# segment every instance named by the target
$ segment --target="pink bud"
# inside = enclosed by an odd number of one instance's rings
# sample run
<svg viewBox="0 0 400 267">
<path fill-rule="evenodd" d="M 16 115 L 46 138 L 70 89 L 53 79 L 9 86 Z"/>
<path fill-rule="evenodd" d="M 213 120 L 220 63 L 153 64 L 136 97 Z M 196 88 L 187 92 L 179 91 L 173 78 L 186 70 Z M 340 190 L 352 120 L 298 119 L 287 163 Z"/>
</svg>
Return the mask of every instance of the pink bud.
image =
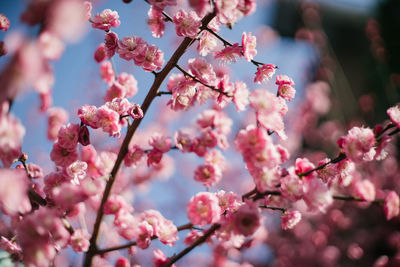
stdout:
<svg viewBox="0 0 400 267">
<path fill-rule="evenodd" d="M 80 127 L 79 132 L 78 142 L 82 144 L 84 146 L 86 146 L 90 144 L 90 138 L 89 131 L 86 125 L 84 125 Z"/>
</svg>

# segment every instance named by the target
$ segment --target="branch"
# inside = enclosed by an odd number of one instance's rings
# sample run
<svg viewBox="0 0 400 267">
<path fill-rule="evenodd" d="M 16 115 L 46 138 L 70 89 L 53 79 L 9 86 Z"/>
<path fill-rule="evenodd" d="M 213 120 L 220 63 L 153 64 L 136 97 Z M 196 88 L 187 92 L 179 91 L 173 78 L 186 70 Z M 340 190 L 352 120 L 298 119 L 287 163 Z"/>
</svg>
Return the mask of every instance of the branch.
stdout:
<svg viewBox="0 0 400 267">
<path fill-rule="evenodd" d="M 261 208 L 275 210 L 281 211 L 283 213 L 287 210 L 284 208 L 278 207 L 266 206 L 268 205 L 263 205 L 258 207 Z"/>
<path fill-rule="evenodd" d="M 96 244 L 100 229 L 101 222 L 104 215 L 104 206 L 110 194 L 113 185 L 124 158 L 128 152 L 128 146 L 133 136 L 144 117 L 142 118 L 134 120 L 131 126 L 129 126 L 127 133 L 124 139 L 117 157 L 117 159 L 110 174 L 110 177 L 106 185 L 98 211 L 90 240 L 90 244 L 88 252 L 86 253 L 83 266 L 90 267 L 92 263 L 92 260 L 98 249 Z M 143 117 L 145 115 L 150 105 L 159 92 L 158 90 L 162 83 L 173 68 L 177 63 L 179 59 L 186 51 L 186 50 L 192 42 L 191 38 L 186 37 L 179 46 L 175 52 L 162 70 L 155 78 L 153 83 L 148 93 L 141 106 L 143 113 Z M 215 17 L 216 13 L 214 12 L 207 15 L 202 19 L 202 26 L 207 25 Z"/>
<path fill-rule="evenodd" d="M 104 249 L 100 249 L 96 251 L 96 254 L 102 254 L 107 253 L 113 251 L 119 250 L 138 245 L 136 241 L 133 241 L 126 244 L 118 246 L 108 248 Z M 191 229 L 193 228 L 193 225 L 191 223 L 187 223 L 187 224 L 181 226 L 177 228 L 178 230 L 179 231 Z M 154 236 L 150 239 L 153 240 L 159 238 L 155 236 Z"/>
<path fill-rule="evenodd" d="M 332 159 L 329 161 L 315 168 L 303 173 L 298 174 L 299 177 L 307 176 L 308 175 L 315 171 L 320 170 L 324 168 L 328 165 L 331 164 L 335 164 L 345 159 L 346 159 L 346 155 L 342 153 L 334 159 Z"/>
<path fill-rule="evenodd" d="M 163 267 L 169 267 L 187 254 L 196 247 L 206 241 L 215 231 L 221 227 L 221 225 L 219 224 L 213 224 L 210 229 L 206 231 L 204 235 L 198 238 L 194 243 L 183 250 L 179 253 L 171 257 L 167 263 L 162 266 Z"/>
<path fill-rule="evenodd" d="M 347 201 L 351 201 L 366 202 L 370 202 L 363 199 L 357 197 L 351 196 L 347 196 L 335 195 L 331 197 L 334 198 L 332 199 Z M 384 203 L 386 201 L 383 199 L 376 199 L 372 201 L 371 202 L 371 203 L 378 204 Z"/>
<path fill-rule="evenodd" d="M 232 96 L 225 92 L 224 92 L 221 90 L 207 84 L 201 81 L 194 76 L 189 73 L 182 68 L 177 64 L 176 63 L 176 68 L 178 68 L 184 75 L 189 77 L 193 80 L 205 86 L 206 87 L 210 88 L 212 90 L 222 94 L 228 97 L 232 97 Z"/>
</svg>

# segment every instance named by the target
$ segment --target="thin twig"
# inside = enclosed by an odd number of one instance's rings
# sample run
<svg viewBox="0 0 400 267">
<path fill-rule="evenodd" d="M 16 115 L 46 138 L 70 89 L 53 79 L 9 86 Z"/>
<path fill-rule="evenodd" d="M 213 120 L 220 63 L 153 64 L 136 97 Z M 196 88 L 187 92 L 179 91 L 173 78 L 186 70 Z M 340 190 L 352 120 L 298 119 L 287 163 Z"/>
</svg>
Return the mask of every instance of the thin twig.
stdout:
<svg viewBox="0 0 400 267">
<path fill-rule="evenodd" d="M 179 253 L 171 257 L 169 261 L 161 267 L 168 267 L 170 266 L 176 262 L 181 258 L 183 257 L 196 247 L 206 241 L 215 231 L 221 227 L 221 225 L 219 224 L 213 224 L 210 229 L 205 232 L 203 236 L 199 237 L 194 243 L 187 247 Z"/>
<path fill-rule="evenodd" d="M 264 205 L 258 207 L 260 208 L 273 210 L 277 210 L 282 212 L 282 213 L 286 212 L 286 209 L 285 208 L 277 207 L 270 206 Z"/>
</svg>

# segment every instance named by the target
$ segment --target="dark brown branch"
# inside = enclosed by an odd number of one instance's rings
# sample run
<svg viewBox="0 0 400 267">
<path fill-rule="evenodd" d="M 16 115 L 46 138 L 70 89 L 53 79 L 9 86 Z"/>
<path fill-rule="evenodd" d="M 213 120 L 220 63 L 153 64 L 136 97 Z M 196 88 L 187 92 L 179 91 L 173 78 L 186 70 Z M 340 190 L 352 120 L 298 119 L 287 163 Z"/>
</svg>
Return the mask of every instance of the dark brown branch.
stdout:
<svg viewBox="0 0 400 267">
<path fill-rule="evenodd" d="M 184 75 L 189 77 L 193 80 L 205 86 L 206 87 L 210 88 L 212 90 L 222 94 L 228 97 L 233 97 L 227 93 L 222 91 L 223 90 L 218 89 L 203 82 L 198 79 L 193 75 L 192 75 L 186 71 L 181 67 L 177 64 L 176 63 L 176 68 L 178 68 Z"/>
<path fill-rule="evenodd" d="M 108 248 L 104 249 L 100 249 L 96 251 L 96 254 L 104 254 L 113 251 L 124 249 L 137 245 L 137 241 L 133 241 L 126 244 L 118 246 Z M 178 230 L 179 231 L 191 229 L 193 228 L 193 225 L 190 223 L 188 223 L 177 228 Z M 156 235 L 151 238 L 151 240 L 157 239 Z"/>
<path fill-rule="evenodd" d="M 179 253 L 171 257 L 169 261 L 165 264 L 164 263 L 163 267 L 169 267 L 187 254 L 196 247 L 206 241 L 216 230 L 220 228 L 221 225 L 219 224 L 213 224 L 210 229 L 205 232 L 203 236 L 199 237 L 193 244 L 187 247 Z"/>
<path fill-rule="evenodd" d="M 264 205 L 258 207 L 260 208 L 273 210 L 277 210 L 282 212 L 283 214 L 286 210 L 286 209 L 279 207 L 275 207 Z"/>
</svg>

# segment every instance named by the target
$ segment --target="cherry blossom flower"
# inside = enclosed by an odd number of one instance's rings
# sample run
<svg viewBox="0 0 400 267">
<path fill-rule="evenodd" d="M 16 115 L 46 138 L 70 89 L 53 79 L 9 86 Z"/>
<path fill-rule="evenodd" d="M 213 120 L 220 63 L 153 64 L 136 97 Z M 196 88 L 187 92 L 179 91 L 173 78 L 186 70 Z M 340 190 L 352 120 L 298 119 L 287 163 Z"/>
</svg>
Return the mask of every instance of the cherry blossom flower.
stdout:
<svg viewBox="0 0 400 267">
<path fill-rule="evenodd" d="M 197 49 L 198 53 L 202 56 L 206 56 L 215 49 L 217 45 L 217 41 L 216 37 L 209 32 L 208 31 L 204 31 L 201 35 L 198 44 Z"/>
<path fill-rule="evenodd" d="M 160 70 L 162 66 L 164 63 L 164 58 L 163 60 L 164 55 L 162 51 L 157 47 L 154 45 L 147 45 L 142 53 L 143 54 L 138 55 L 134 58 L 135 60 L 135 64 L 142 67 L 145 71 L 152 72 L 150 71 Z"/>
<path fill-rule="evenodd" d="M 118 46 L 118 36 L 116 33 L 112 32 L 109 32 L 105 34 L 105 53 L 108 58 L 111 58 L 115 53 Z"/>
<path fill-rule="evenodd" d="M 250 33 L 243 32 L 242 39 L 242 46 L 243 54 L 244 58 L 248 61 L 250 61 L 255 57 L 257 53 L 256 46 L 256 37 L 254 36 Z"/>
<path fill-rule="evenodd" d="M 387 195 L 384 202 L 384 211 L 387 220 L 390 220 L 395 217 L 399 215 L 400 201 L 399 197 L 396 192 L 392 191 L 390 191 Z"/>
<path fill-rule="evenodd" d="M 281 228 L 284 230 L 292 229 L 301 219 L 301 213 L 297 211 L 286 211 L 282 214 L 281 219 Z"/>
<path fill-rule="evenodd" d="M 130 60 L 134 59 L 138 56 L 143 53 L 147 46 L 147 44 L 141 37 L 131 36 L 129 37 L 123 37 L 125 38 L 119 40 L 118 42 L 118 46 L 116 50 L 120 57 L 126 60 Z"/>
<path fill-rule="evenodd" d="M 376 190 L 374 184 L 370 181 L 366 179 L 364 180 L 358 181 L 354 186 L 356 196 L 366 201 L 370 202 L 374 200 L 375 200 L 376 192 Z"/>
<path fill-rule="evenodd" d="M 103 129 L 103 131 L 109 133 L 110 136 L 119 137 L 120 135 L 121 127 L 119 123 L 120 116 L 117 112 L 105 106 L 102 106 L 96 110 L 95 121 L 96 119 L 96 126 Z"/>
<path fill-rule="evenodd" d="M 215 53 L 214 58 L 222 60 L 223 63 L 227 63 L 236 62 L 238 58 L 240 58 L 242 55 L 242 50 L 238 43 L 236 43 L 231 46 L 229 46 L 225 48 L 220 51 Z"/>
<path fill-rule="evenodd" d="M 161 250 L 157 249 L 153 251 L 153 260 L 152 260 L 155 267 L 161 267 L 165 265 L 169 260 Z M 171 266 L 172 267 L 176 267 L 173 263 Z"/>
<path fill-rule="evenodd" d="M 347 135 L 338 140 L 339 146 L 341 147 L 348 158 L 355 162 L 368 161 L 372 160 L 375 153 L 374 144 L 375 146 L 375 137 L 373 131 L 369 128 L 352 127 L 354 128 L 350 129 Z M 371 159 L 369 152 L 373 154 Z"/>
<path fill-rule="evenodd" d="M 258 229 L 261 225 L 261 215 L 257 203 L 252 202 L 247 202 L 243 205 L 233 214 L 233 222 L 234 228 L 236 233 L 246 236 L 253 235 Z"/>
<path fill-rule="evenodd" d="M 144 114 L 142 109 L 141 109 L 140 105 L 136 104 L 133 104 L 129 110 L 128 109 L 128 114 L 134 119 L 139 119 L 143 118 Z"/>
<path fill-rule="evenodd" d="M 325 212 L 326 208 L 333 202 L 332 194 L 329 190 L 327 186 L 319 179 L 318 178 L 314 178 L 304 182 L 306 183 L 304 184 L 305 188 L 305 193 L 303 197 L 303 198 L 307 205 L 309 210 L 313 211 L 318 210 L 322 212 Z"/>
<path fill-rule="evenodd" d="M 56 36 L 50 32 L 46 31 L 44 31 L 39 35 L 38 44 L 41 51 L 44 57 L 45 58 L 51 60 L 58 60 L 63 52 L 64 52 L 65 46 L 61 40 Z"/>
<path fill-rule="evenodd" d="M 78 115 L 82 123 L 83 123 L 93 128 L 93 129 L 97 129 L 99 127 L 98 125 L 97 116 L 96 118 L 97 109 L 95 106 L 85 105 L 83 107 L 78 110 Z"/>
<path fill-rule="evenodd" d="M 110 84 L 114 81 L 115 77 L 115 74 L 110 61 L 102 61 L 100 65 L 100 75 L 103 80 L 108 84 Z"/>
<path fill-rule="evenodd" d="M 276 84 L 279 85 L 278 90 L 278 94 L 287 101 L 289 101 L 294 98 L 295 94 L 295 89 L 293 88 L 294 84 L 293 80 L 287 76 L 285 75 L 278 75 L 276 78 Z"/>
<path fill-rule="evenodd" d="M 400 105 L 397 105 L 392 107 L 387 110 L 387 114 L 388 114 L 391 120 L 396 126 L 398 128 L 400 128 Z"/>
<path fill-rule="evenodd" d="M 262 83 L 272 78 L 272 77 L 275 73 L 277 67 L 275 65 L 271 64 L 265 64 L 260 67 L 257 67 L 257 71 L 255 75 L 254 82 L 258 83 Z"/>
<path fill-rule="evenodd" d="M 192 58 L 188 60 L 189 64 L 189 69 L 192 75 L 194 76 L 199 80 L 203 82 L 208 85 L 212 86 L 216 85 L 218 81 L 212 65 L 208 63 L 205 59 L 201 58 Z"/>
<path fill-rule="evenodd" d="M 214 185 L 220 181 L 222 177 L 222 174 L 220 169 L 215 165 L 212 165 L 208 164 L 206 165 L 202 165 L 198 167 L 195 171 L 194 178 L 196 181 L 201 182 L 204 186 L 209 187 Z"/>
<path fill-rule="evenodd" d="M 173 22 L 175 25 L 175 29 L 178 36 L 182 36 L 186 37 L 195 38 L 197 35 L 199 31 L 200 25 L 201 27 L 201 20 L 194 11 L 187 12 L 184 10 L 179 10 L 175 15 L 173 18 Z"/>
<path fill-rule="evenodd" d="M 177 4 L 176 0 L 149 0 L 150 5 L 156 10 L 160 11 L 161 12 L 167 6 L 175 6 Z"/>
<path fill-rule="evenodd" d="M 94 54 L 94 58 L 97 63 L 99 63 L 106 59 L 105 45 L 104 43 L 101 43 L 97 48 Z"/>
<path fill-rule="evenodd" d="M 77 146 L 78 142 L 79 134 L 79 130 L 80 126 L 78 124 L 74 124 L 68 123 L 67 125 L 63 125 L 60 129 L 58 133 L 57 138 L 59 145 L 65 148 L 68 148 L 73 149 Z"/>
<path fill-rule="evenodd" d="M 0 169 L 0 205 L 2 212 L 8 215 L 18 215 L 19 212 L 23 214 L 29 212 L 31 209 L 31 205 L 27 194 L 28 186 L 28 180 L 24 170 Z"/>
<path fill-rule="evenodd" d="M 90 236 L 85 230 L 81 229 L 74 229 L 74 233 L 72 235 L 70 239 L 70 244 L 72 248 L 75 252 L 86 252 L 88 249 L 90 244 L 89 240 Z"/>
<path fill-rule="evenodd" d="M 147 24 L 148 24 L 152 33 L 152 36 L 156 38 L 161 38 L 164 34 L 165 28 L 165 24 L 163 16 L 161 12 L 153 8 L 150 8 L 148 12 L 149 19 L 147 20 Z"/>
<path fill-rule="evenodd" d="M 249 91 L 245 83 L 241 81 L 236 81 L 235 84 L 235 89 L 233 93 L 233 101 L 238 111 L 244 111 L 249 103 Z"/>
<path fill-rule="evenodd" d="M 142 221 L 144 222 L 139 223 L 138 228 L 138 234 L 136 239 L 137 245 L 139 248 L 144 249 L 148 248 L 150 244 L 151 240 L 151 238 L 153 235 L 153 227 L 146 221 Z"/>
<path fill-rule="evenodd" d="M 0 30 L 5 31 L 7 31 L 10 25 L 10 21 L 9 20 L 5 15 L 1 14 L 0 15 Z"/>
<path fill-rule="evenodd" d="M 51 160 L 58 166 L 66 167 L 71 164 L 78 159 L 78 156 L 76 146 L 74 147 L 66 148 L 62 146 L 57 142 L 55 142 L 51 151 L 50 156 Z"/>
<path fill-rule="evenodd" d="M 217 197 L 213 194 L 208 192 L 200 192 L 191 198 L 187 206 L 187 210 L 188 214 L 187 215 L 192 224 L 203 226 L 213 223 L 218 222 L 220 219 L 221 213 L 221 209 L 219 205 L 219 201 Z"/>
<path fill-rule="evenodd" d="M 80 161 L 78 160 L 69 165 L 65 170 L 67 175 L 71 178 L 71 183 L 74 184 L 79 184 L 79 180 L 83 179 L 86 175 L 87 163 L 82 161 Z"/>
<path fill-rule="evenodd" d="M 94 28 L 96 28 L 102 30 L 109 31 L 111 27 L 118 27 L 120 24 L 118 12 L 110 10 L 111 9 L 106 9 L 101 12 L 102 13 L 96 14 L 91 20 L 93 29 Z"/>
</svg>

